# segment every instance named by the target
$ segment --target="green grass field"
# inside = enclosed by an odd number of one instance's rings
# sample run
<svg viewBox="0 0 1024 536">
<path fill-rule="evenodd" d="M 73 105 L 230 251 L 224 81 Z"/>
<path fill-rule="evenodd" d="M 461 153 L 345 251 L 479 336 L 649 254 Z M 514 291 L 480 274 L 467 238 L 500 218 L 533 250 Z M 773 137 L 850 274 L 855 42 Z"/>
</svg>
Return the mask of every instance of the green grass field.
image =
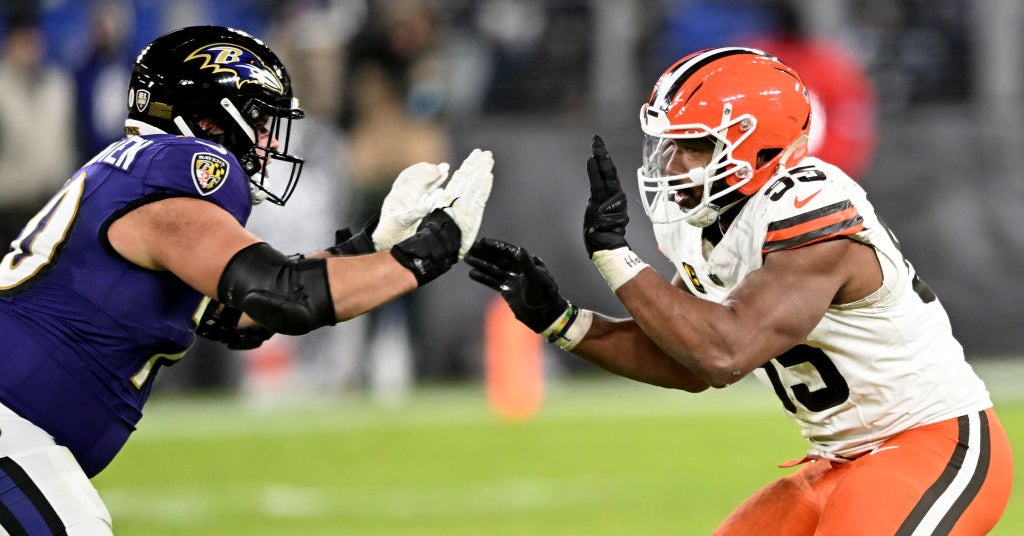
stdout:
<svg viewBox="0 0 1024 536">
<path fill-rule="evenodd" d="M 481 386 L 421 388 L 402 406 L 384 407 L 357 396 L 256 405 L 243 400 L 163 396 L 152 402 L 139 430 L 113 464 L 94 481 L 111 512 L 117 535 L 483 535 L 706 535 L 738 503 L 764 483 L 787 472 L 775 464 L 802 455 L 806 445 L 769 390 L 746 380 L 728 389 L 693 396 L 609 378 L 549 385 L 541 412 L 528 422 L 504 422 L 491 413 Z M 1015 460 L 1024 459 L 1024 396 L 1019 369 L 1012 374 L 997 370 L 987 375 L 1002 419 L 1014 443 Z M 1024 492 L 1019 484 L 995 535 L 1024 535 Z"/>
</svg>

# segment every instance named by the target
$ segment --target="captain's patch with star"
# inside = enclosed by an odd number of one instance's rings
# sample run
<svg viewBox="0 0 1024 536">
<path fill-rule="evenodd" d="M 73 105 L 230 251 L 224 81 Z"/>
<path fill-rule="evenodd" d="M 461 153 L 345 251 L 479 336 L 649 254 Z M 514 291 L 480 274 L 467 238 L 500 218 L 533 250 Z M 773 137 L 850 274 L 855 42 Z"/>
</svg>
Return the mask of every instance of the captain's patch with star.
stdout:
<svg viewBox="0 0 1024 536">
<path fill-rule="evenodd" d="M 192 159 L 192 177 L 194 184 L 201 195 L 206 196 L 213 193 L 222 186 L 228 174 L 229 164 L 225 159 L 211 153 L 195 153 Z"/>
</svg>

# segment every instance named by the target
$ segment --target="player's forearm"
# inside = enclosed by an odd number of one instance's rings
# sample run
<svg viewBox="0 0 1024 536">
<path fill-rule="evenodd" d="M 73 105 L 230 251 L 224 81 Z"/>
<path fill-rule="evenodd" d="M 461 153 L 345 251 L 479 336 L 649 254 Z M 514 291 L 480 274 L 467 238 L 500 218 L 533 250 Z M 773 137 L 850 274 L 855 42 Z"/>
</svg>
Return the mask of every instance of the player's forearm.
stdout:
<svg viewBox="0 0 1024 536">
<path fill-rule="evenodd" d="M 691 392 L 701 392 L 710 386 L 698 376 L 667 355 L 630 319 L 618 320 L 595 314 L 592 325 L 586 335 L 571 352 L 576 355 L 612 373 L 637 381 L 663 387 L 685 390 Z"/>
<path fill-rule="evenodd" d="M 389 252 L 380 252 L 375 254 L 347 257 L 335 257 L 328 260 L 328 274 L 332 298 L 338 321 L 345 321 L 373 309 L 417 288 L 417 280 L 411 272 L 396 261 Z"/>
<path fill-rule="evenodd" d="M 741 365 L 740 352 L 732 348 L 737 339 L 727 335 L 735 321 L 731 310 L 717 303 L 700 299 L 669 284 L 652 270 L 646 270 L 616 291 L 617 296 L 645 333 L 673 359 L 700 377 L 706 383 L 716 387 L 723 387 L 733 383 L 749 373 L 750 367 Z"/>
</svg>

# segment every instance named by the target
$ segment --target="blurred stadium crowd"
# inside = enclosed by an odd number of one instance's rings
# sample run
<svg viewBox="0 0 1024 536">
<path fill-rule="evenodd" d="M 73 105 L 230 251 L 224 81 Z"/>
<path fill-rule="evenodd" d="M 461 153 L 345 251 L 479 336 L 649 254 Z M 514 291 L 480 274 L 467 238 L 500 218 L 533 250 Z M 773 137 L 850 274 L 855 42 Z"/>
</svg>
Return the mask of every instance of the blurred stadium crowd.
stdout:
<svg viewBox="0 0 1024 536">
<path fill-rule="evenodd" d="M 1024 351 L 1024 293 L 1019 267 L 1024 263 L 1020 115 L 1023 58 L 1019 55 L 1024 8 L 1014 0 L 408 0 L 4 0 L 0 32 L 0 237 L 5 243 L 79 164 L 122 133 L 126 87 L 132 61 L 142 45 L 173 27 L 209 23 L 236 26 L 264 39 L 288 65 L 307 115 L 300 133 L 306 165 L 299 191 L 287 207 L 255 210 L 250 229 L 285 251 L 314 251 L 329 244 L 337 227 L 358 227 L 376 209 L 398 171 L 417 161 L 450 161 L 476 145 L 493 149 L 497 160 L 495 187 L 481 233 L 524 243 L 543 256 L 579 304 L 615 312 L 617 304 L 586 258 L 577 233 L 585 201 L 584 165 L 592 132 L 603 133 L 628 188 L 639 157 L 638 110 L 658 74 L 677 58 L 700 48 L 733 44 L 760 46 L 798 68 L 823 105 L 817 143 L 865 185 L 917 267 L 944 301 L 969 356 L 1003 356 Z M 320 389 L 328 391 L 371 385 L 386 398 L 399 396 L 418 381 L 473 378 L 480 373 L 481 315 L 491 296 L 457 269 L 449 277 L 375 313 L 301 339 L 276 338 L 258 352 L 230 353 L 202 342 L 162 380 L 164 388 Z M 629 234 L 644 258 L 656 259 L 655 245 L 637 204 Z M 585 372 L 590 368 L 548 348 L 547 364 L 552 374 Z M 656 267 L 668 278 L 668 263 Z"/>
</svg>

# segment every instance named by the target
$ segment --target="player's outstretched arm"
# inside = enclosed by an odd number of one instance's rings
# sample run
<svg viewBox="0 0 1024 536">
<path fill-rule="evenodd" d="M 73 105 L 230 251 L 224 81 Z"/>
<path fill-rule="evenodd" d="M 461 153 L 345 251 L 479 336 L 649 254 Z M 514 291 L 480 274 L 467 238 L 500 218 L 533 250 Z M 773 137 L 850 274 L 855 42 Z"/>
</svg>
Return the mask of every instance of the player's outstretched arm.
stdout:
<svg viewBox="0 0 1024 536">
<path fill-rule="evenodd" d="M 470 250 L 464 259 L 471 267 L 470 277 L 498 292 L 507 302 L 517 319 L 550 342 L 611 372 L 637 381 L 695 392 L 706 389 L 707 385 L 689 371 L 663 353 L 630 319 L 616 320 L 573 305 L 559 293 L 556 282 L 540 258 L 530 255 L 525 249 L 503 241 L 481 237 Z"/>
<path fill-rule="evenodd" d="M 299 334 L 360 315 L 433 280 L 449 270 L 457 261 L 461 232 L 451 217 L 443 209 L 436 209 L 423 218 L 415 234 L 393 246 L 389 251 L 357 256 L 323 258 L 287 257 L 265 243 L 256 243 L 238 252 L 225 268 L 218 284 L 218 295 L 224 302 L 245 312 L 262 325 L 280 333 Z"/>
<path fill-rule="evenodd" d="M 138 207 L 113 222 L 107 232 L 112 247 L 127 260 L 148 269 L 169 271 L 200 292 L 249 315 L 259 324 L 277 333 L 299 334 L 357 316 L 434 279 L 448 270 L 456 262 L 462 234 L 454 221 L 444 210 L 435 210 L 423 218 L 413 235 L 394 246 L 390 251 L 355 257 L 311 258 L 284 255 L 243 228 L 229 213 L 207 201 L 191 198 L 169 198 Z"/>
</svg>

